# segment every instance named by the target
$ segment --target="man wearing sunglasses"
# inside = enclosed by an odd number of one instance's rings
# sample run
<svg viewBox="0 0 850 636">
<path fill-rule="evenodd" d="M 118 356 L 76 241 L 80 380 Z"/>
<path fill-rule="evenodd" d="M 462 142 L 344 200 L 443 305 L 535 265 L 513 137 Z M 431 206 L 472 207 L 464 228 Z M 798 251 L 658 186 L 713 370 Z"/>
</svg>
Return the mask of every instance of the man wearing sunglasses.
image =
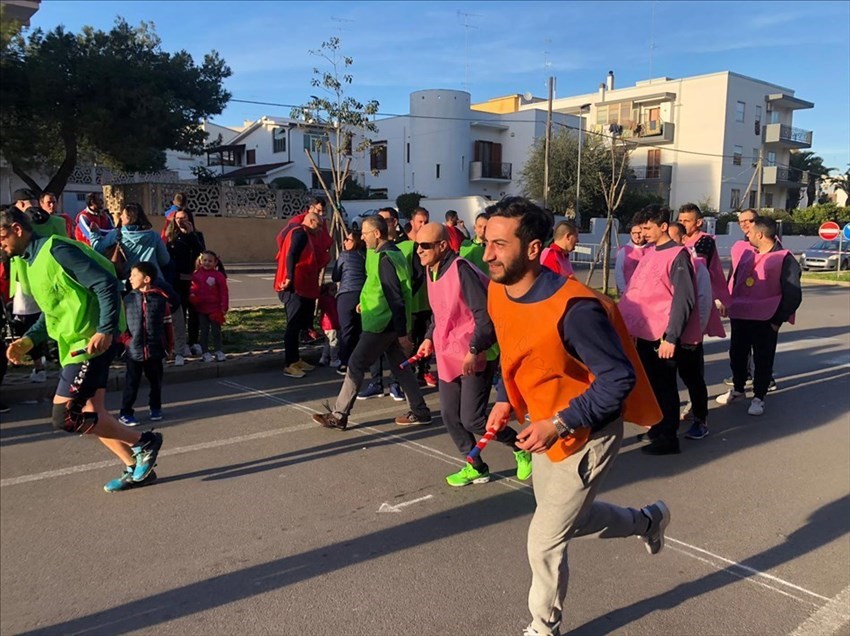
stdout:
<svg viewBox="0 0 850 636">
<path fill-rule="evenodd" d="M 486 411 L 498 357 L 494 327 L 487 310 L 487 276 L 451 249 L 447 229 L 442 225 L 432 222 L 419 230 L 418 257 L 427 270 L 428 293 L 433 316 L 418 354 L 424 356 L 436 355 L 439 379 L 438 383 L 442 420 L 463 458 L 476 446 L 476 437 L 485 435 Z M 446 482 L 453 487 L 485 483 L 490 480 L 489 467 L 478 454 L 472 462 L 467 462 L 460 471 L 446 476 Z M 517 433 L 512 427 L 504 427 L 494 438 L 512 448 L 517 465 L 517 477 L 524 481 L 531 476 L 531 454 L 517 446 Z"/>
</svg>

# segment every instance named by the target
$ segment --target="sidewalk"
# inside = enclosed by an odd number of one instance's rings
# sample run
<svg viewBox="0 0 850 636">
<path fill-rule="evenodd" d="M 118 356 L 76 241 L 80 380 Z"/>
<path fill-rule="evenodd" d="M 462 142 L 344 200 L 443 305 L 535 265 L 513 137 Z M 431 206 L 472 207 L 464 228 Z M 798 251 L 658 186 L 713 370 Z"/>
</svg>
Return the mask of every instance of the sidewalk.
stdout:
<svg viewBox="0 0 850 636">
<path fill-rule="evenodd" d="M 283 349 L 237 354 L 228 354 L 228 359 L 224 362 L 204 362 L 199 358 L 188 358 L 185 366 L 175 367 L 171 361 L 165 363 L 163 383 L 165 387 L 184 382 L 229 377 L 275 369 L 282 370 L 285 365 Z M 7 373 L 2 386 L 2 401 L 12 405 L 16 403 L 46 401 L 52 400 L 58 381 L 59 370 L 54 368 L 48 371 L 47 381 L 43 383 L 32 383 L 29 379 L 29 373 Z M 125 367 L 122 363 L 116 362 L 111 365 L 107 391 L 122 391 L 124 387 Z M 302 358 L 313 365 L 317 362 L 321 354 L 322 344 L 301 346 Z"/>
<path fill-rule="evenodd" d="M 271 262 L 255 263 L 225 263 L 225 267 L 228 274 L 274 274 L 276 270 L 276 263 L 272 261 Z"/>
</svg>

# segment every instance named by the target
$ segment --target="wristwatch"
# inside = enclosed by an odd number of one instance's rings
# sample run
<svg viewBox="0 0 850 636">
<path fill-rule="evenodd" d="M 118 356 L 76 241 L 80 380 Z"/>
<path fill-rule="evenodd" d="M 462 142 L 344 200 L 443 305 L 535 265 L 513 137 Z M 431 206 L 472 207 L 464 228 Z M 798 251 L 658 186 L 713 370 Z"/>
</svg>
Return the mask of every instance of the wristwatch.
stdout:
<svg viewBox="0 0 850 636">
<path fill-rule="evenodd" d="M 575 429 L 571 427 L 563 421 L 559 414 L 555 414 L 552 419 L 553 423 L 560 438 L 565 438 L 575 433 Z"/>
<path fill-rule="evenodd" d="M 478 355 L 480 352 L 476 346 L 470 345 L 469 350 L 470 353 L 474 355 Z"/>
</svg>

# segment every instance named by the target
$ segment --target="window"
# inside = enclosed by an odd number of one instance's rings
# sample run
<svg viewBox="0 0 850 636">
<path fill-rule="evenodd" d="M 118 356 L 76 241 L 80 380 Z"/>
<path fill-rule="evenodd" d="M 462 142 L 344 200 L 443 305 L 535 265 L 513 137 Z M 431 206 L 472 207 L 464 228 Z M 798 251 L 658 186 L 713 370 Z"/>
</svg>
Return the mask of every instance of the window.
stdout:
<svg viewBox="0 0 850 636">
<path fill-rule="evenodd" d="M 250 149 L 246 151 L 246 165 L 252 165 L 256 164 L 256 149 Z"/>
<path fill-rule="evenodd" d="M 618 104 L 610 104 L 606 106 L 601 106 L 596 109 L 596 123 L 605 125 L 612 124 L 617 124 L 622 125 L 627 128 L 631 128 L 633 123 L 632 118 L 637 115 L 633 110 L 632 102 L 623 102 Z"/>
<path fill-rule="evenodd" d="M 409 141 L 406 145 L 406 162 L 409 163 L 410 163 L 410 145 Z"/>
<path fill-rule="evenodd" d="M 762 116 L 762 106 L 758 105 L 755 108 L 755 121 L 759 123 L 761 122 Z"/>
<path fill-rule="evenodd" d="M 731 189 L 731 194 L 730 209 L 736 210 L 740 207 L 741 199 L 741 193 L 740 189 Z"/>
<path fill-rule="evenodd" d="M 311 170 L 312 181 L 311 188 L 315 190 L 323 189 L 321 183 L 318 177 L 315 172 Z M 320 170 L 322 178 L 324 181 L 324 183 L 330 185 L 332 182 L 332 174 L 330 170 Z"/>
<path fill-rule="evenodd" d="M 757 207 L 756 206 L 757 192 L 756 190 L 751 190 L 749 196 L 749 206 L 747 207 L 753 208 Z"/>
<path fill-rule="evenodd" d="M 776 165 L 776 153 L 773 151 L 771 151 L 767 153 L 766 165 L 771 167 Z"/>
<path fill-rule="evenodd" d="M 313 132 L 304 132 L 304 149 L 313 152 L 324 152 L 325 148 L 325 136 L 323 133 Z"/>
<path fill-rule="evenodd" d="M 646 179 L 656 179 L 660 178 L 660 166 L 661 160 L 660 155 L 661 149 L 652 149 L 647 151 L 646 175 Z"/>
<path fill-rule="evenodd" d="M 279 153 L 286 152 L 287 148 L 287 129 L 283 128 L 275 128 L 272 133 L 273 141 L 273 153 Z"/>
<path fill-rule="evenodd" d="M 743 147 L 735 145 L 733 151 L 733 162 L 732 160 L 733 165 L 738 165 L 738 166 L 742 165 Z"/>
<path fill-rule="evenodd" d="M 79 202 L 85 202 L 87 197 L 88 196 L 84 193 L 77 193 L 76 196 L 76 200 Z"/>
<path fill-rule="evenodd" d="M 760 148 L 753 148 L 752 161 L 751 163 L 752 167 L 756 167 L 758 165 L 758 161 L 760 152 Z"/>
<path fill-rule="evenodd" d="M 370 150 L 370 168 L 372 171 L 387 170 L 387 141 L 377 141 L 372 143 Z"/>
<path fill-rule="evenodd" d="M 488 164 L 502 163 L 502 144 L 488 141 L 478 140 L 474 142 L 474 161 L 478 161 Z"/>
<path fill-rule="evenodd" d="M 774 196 L 772 192 L 766 192 L 764 196 L 764 199 L 765 207 L 769 208 L 773 208 L 774 207 L 773 200 Z"/>
<path fill-rule="evenodd" d="M 745 102 L 739 101 L 736 102 L 735 119 L 738 122 L 745 122 L 745 111 L 746 107 Z"/>
<path fill-rule="evenodd" d="M 440 177 L 441 168 L 440 164 L 436 164 L 436 179 L 439 179 Z"/>
</svg>

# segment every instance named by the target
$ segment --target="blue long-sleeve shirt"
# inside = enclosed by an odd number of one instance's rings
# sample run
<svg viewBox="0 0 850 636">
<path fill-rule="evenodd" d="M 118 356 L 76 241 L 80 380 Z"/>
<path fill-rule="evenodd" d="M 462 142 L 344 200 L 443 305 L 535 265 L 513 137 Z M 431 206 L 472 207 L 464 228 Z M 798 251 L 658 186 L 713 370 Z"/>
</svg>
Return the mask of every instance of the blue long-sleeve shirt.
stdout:
<svg viewBox="0 0 850 636">
<path fill-rule="evenodd" d="M 568 407 L 558 413 L 562 420 L 572 428 L 591 428 L 595 432 L 615 420 L 622 414 L 623 404 L 636 382 L 635 372 L 621 345 L 620 339 L 601 304 L 595 300 L 579 298 L 572 301 L 567 305 L 559 327 L 562 341 L 567 352 L 587 366 L 595 378 L 583 393 L 570 400 Z M 542 268 L 541 272 L 529 291 L 523 297 L 511 299 L 519 303 L 535 303 L 548 299 L 567 281 L 547 268 Z M 504 384 L 500 381 L 497 390 L 497 401 L 508 402 Z"/>
</svg>

